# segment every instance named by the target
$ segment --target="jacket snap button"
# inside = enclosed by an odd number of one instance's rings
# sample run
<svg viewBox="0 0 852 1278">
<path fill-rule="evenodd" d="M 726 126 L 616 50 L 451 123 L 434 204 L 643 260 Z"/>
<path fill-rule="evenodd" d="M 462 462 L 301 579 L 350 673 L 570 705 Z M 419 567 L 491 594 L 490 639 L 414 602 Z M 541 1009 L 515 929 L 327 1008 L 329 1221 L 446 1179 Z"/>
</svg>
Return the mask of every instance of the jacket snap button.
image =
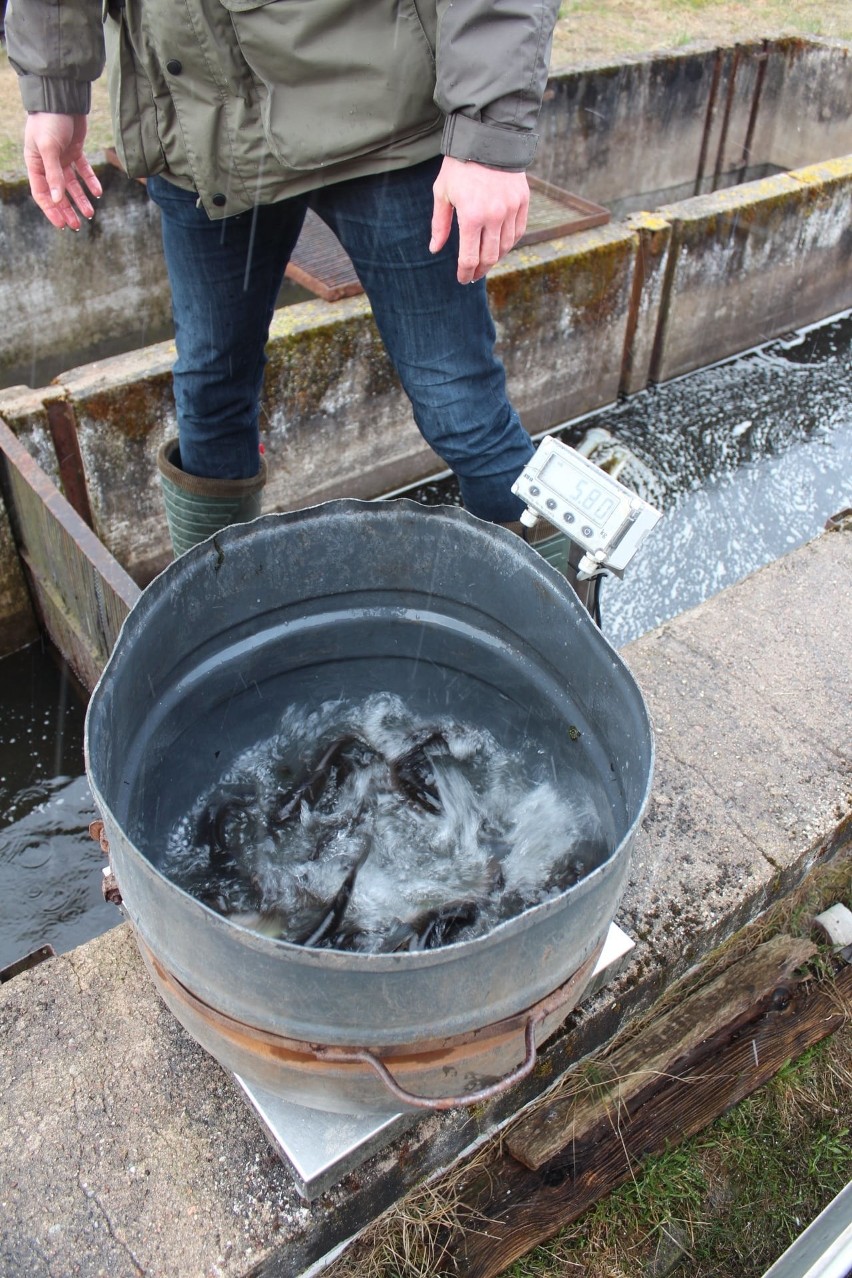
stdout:
<svg viewBox="0 0 852 1278">
<path fill-rule="evenodd" d="M 170 59 L 166 64 L 166 68 L 169 73 L 176 76 L 181 74 L 183 68 L 181 60 L 175 59 Z"/>
<path fill-rule="evenodd" d="M 218 193 L 212 196 L 212 204 L 218 207 L 222 207 L 227 203 L 227 198 L 223 193 Z"/>
</svg>

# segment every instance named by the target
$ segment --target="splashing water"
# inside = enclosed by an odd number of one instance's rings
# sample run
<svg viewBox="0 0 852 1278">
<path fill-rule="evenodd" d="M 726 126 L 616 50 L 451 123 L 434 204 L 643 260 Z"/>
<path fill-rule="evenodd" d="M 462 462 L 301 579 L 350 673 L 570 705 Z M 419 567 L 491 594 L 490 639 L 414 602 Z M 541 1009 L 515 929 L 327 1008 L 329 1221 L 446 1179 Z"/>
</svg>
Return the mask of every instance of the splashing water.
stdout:
<svg viewBox="0 0 852 1278">
<path fill-rule="evenodd" d="M 191 894 L 240 925 L 297 944 L 374 953 L 426 949 L 482 935 L 503 920 L 566 890 L 607 859 L 613 839 L 575 776 L 552 779 L 551 760 L 541 752 L 521 766 L 490 732 L 449 718 L 427 721 L 413 715 L 397 695 L 378 693 L 361 702 L 330 701 L 313 710 L 289 706 L 274 737 L 247 750 L 171 830 L 161 871 Z"/>
</svg>

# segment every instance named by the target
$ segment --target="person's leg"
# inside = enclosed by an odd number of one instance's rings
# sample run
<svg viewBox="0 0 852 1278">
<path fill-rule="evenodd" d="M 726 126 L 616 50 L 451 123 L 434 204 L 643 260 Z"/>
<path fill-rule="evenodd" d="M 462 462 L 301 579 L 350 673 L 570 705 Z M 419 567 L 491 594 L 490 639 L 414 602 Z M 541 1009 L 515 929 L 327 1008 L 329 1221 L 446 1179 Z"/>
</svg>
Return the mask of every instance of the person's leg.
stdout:
<svg viewBox="0 0 852 1278">
<path fill-rule="evenodd" d="M 214 223 L 196 203 L 196 197 L 159 177 L 148 179 L 148 191 L 161 210 L 164 249 L 171 287 L 178 358 L 173 373 L 179 432 L 179 468 L 188 474 L 219 480 L 248 480 L 258 474 L 258 415 L 269 326 L 285 268 L 300 231 L 306 207 L 303 198 L 257 208 L 250 212 Z"/>
<path fill-rule="evenodd" d="M 463 286 L 456 281 L 458 245 L 455 230 L 446 247 L 435 256 L 429 252 L 433 184 L 441 157 L 408 170 L 342 183 L 313 194 L 310 204 L 332 228 L 348 252 L 371 303 L 378 328 L 411 402 L 416 422 L 428 442 L 457 475 L 466 509 L 492 523 L 517 520 L 524 506 L 509 490 L 534 449 L 507 397 L 504 368 L 494 354 L 495 329 L 487 305 L 485 281 Z"/>
</svg>

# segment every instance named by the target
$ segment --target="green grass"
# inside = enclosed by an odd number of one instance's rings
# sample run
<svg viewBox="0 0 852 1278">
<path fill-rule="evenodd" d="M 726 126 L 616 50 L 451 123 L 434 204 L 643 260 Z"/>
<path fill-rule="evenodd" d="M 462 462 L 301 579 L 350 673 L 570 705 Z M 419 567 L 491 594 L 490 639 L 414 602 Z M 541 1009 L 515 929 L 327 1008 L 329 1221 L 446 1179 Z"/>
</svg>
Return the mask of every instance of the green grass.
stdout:
<svg viewBox="0 0 852 1278">
<path fill-rule="evenodd" d="M 780 1071 L 770 1082 L 694 1138 L 648 1162 L 628 1181 L 547 1245 L 536 1249 L 506 1272 L 509 1278 L 558 1278 L 573 1274 L 597 1278 L 625 1278 L 657 1272 L 700 1278 L 757 1278 L 852 1177 L 852 1028 L 848 1025 Z M 659 1252 L 669 1255 L 665 1269 L 653 1267 Z"/>
</svg>

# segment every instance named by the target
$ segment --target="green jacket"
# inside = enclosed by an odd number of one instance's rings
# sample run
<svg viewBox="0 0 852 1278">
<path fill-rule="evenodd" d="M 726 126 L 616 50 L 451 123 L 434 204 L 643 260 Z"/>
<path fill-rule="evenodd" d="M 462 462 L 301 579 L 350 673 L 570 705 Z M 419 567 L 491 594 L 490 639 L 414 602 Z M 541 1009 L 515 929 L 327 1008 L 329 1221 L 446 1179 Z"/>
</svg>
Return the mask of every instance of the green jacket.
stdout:
<svg viewBox="0 0 852 1278">
<path fill-rule="evenodd" d="M 11 0 L 5 25 L 9 58 L 19 74 L 25 109 L 80 114 L 89 110 L 92 83 L 107 62 L 117 148 L 130 177 L 160 173 L 197 194 L 210 217 L 221 217 L 336 181 L 415 163 L 440 152 L 498 168 L 522 170 L 532 161 L 537 139 L 535 129 L 546 78 L 558 0 L 184 0 L 101 0 L 72 0 Z"/>
</svg>

